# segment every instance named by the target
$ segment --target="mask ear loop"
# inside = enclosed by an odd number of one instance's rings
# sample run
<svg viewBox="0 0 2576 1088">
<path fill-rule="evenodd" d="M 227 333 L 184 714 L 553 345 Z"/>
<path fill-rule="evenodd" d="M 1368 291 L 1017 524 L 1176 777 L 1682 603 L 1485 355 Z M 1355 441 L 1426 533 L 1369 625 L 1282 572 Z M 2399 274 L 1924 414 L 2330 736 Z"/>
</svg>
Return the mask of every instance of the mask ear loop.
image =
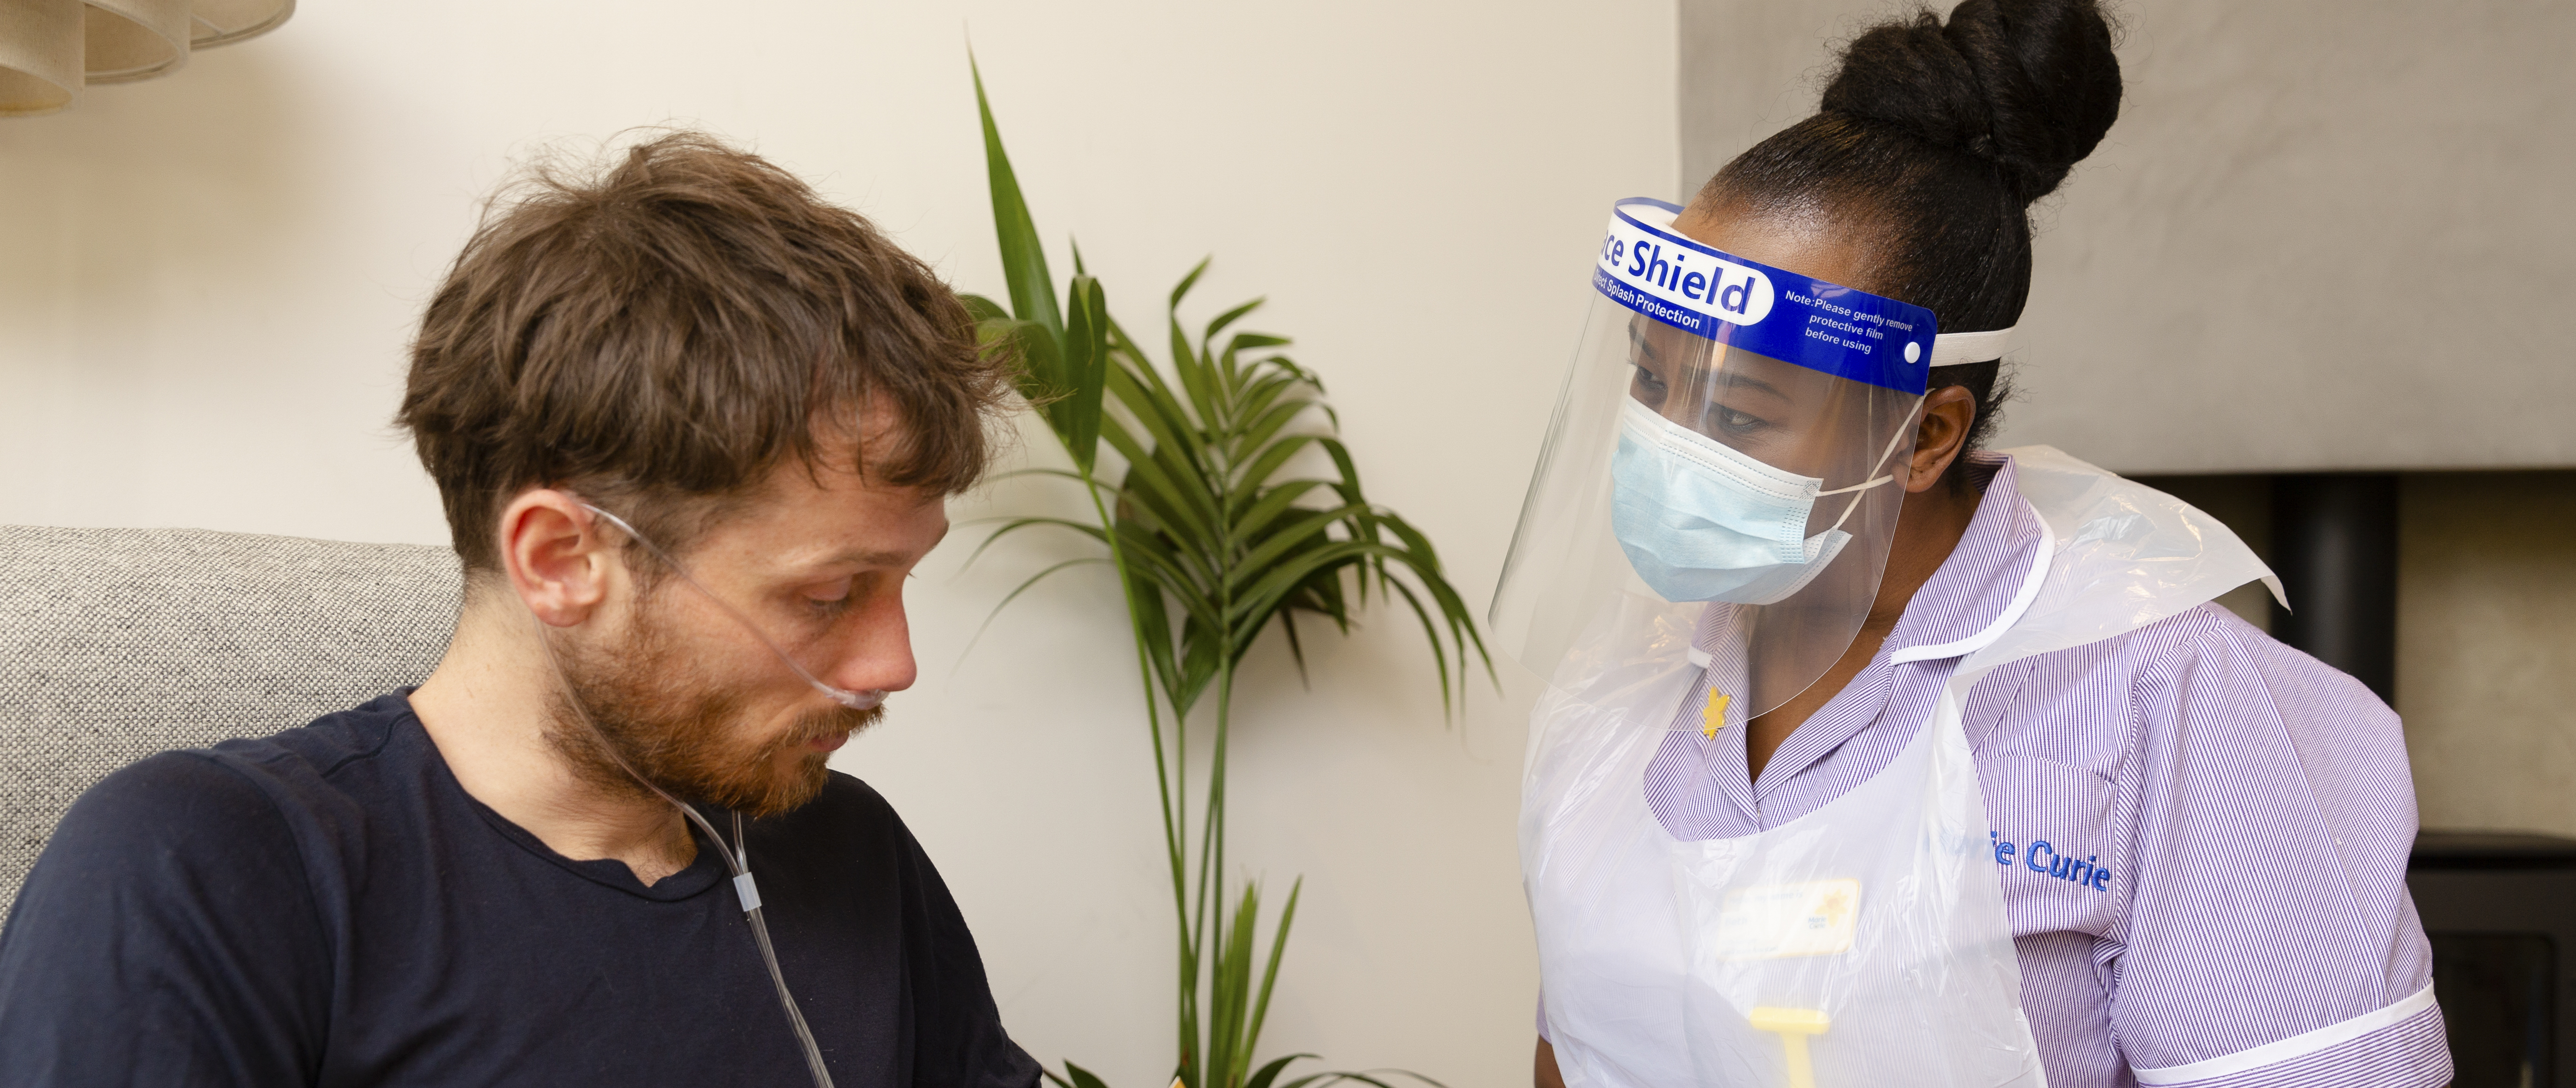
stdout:
<svg viewBox="0 0 2576 1088">
<path fill-rule="evenodd" d="M 1816 497 L 1862 492 L 1894 481 L 1895 477 L 1890 473 L 1847 487 L 1818 492 Z M 1883 467 L 1912 428 L 1908 426 L 1900 426 L 1879 458 L 1869 471 L 1874 472 Z M 1855 510 L 1862 496 L 1855 493 L 1845 509 L 1828 531 L 1837 531 Z"/>
<path fill-rule="evenodd" d="M 834 1088 L 817 1043 L 785 980 L 762 914 L 762 903 L 748 867 L 747 843 L 739 811 L 732 814 L 734 840 L 731 848 L 708 820 L 692 806 L 683 803 L 641 773 L 627 761 L 571 691 L 566 672 L 541 620 L 530 612 L 540 644 L 566 694 L 566 699 L 602 750 L 628 776 L 680 812 L 709 838 L 728 868 L 738 898 L 790 1025 L 799 1041 L 816 1088 Z M 748 620 L 700 586 L 656 547 L 615 516 L 583 502 L 582 507 L 613 522 L 724 609 L 748 626 Z M 788 663 L 804 676 L 804 670 L 790 659 Z M 831 690 L 807 674 L 809 682 Z M 774 651 L 779 648 L 760 635 Z M 883 692 L 870 693 L 881 699 Z"/>
</svg>

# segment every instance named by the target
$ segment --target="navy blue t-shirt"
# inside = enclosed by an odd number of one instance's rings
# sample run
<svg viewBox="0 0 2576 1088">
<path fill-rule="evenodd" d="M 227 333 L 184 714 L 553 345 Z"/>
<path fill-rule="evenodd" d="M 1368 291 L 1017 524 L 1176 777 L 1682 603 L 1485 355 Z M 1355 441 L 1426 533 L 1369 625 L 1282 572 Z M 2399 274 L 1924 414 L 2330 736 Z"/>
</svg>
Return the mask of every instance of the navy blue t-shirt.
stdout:
<svg viewBox="0 0 2576 1088">
<path fill-rule="evenodd" d="M 716 849 L 702 841 L 694 864 L 648 888 L 617 860 L 569 860 L 465 793 L 399 693 L 275 736 L 153 756 L 114 773 L 74 804 L 27 879 L 0 938 L 0 1083 L 19 1088 L 66 1085 L 807 1085 L 811 1079 Z M 933 866 L 885 800 L 857 779 L 835 773 L 818 799 L 791 815 L 746 822 L 751 862 L 781 966 L 839 1088 L 923 1085 L 1028 1088 L 1039 1069 L 1003 1032 L 971 934 Z"/>
</svg>

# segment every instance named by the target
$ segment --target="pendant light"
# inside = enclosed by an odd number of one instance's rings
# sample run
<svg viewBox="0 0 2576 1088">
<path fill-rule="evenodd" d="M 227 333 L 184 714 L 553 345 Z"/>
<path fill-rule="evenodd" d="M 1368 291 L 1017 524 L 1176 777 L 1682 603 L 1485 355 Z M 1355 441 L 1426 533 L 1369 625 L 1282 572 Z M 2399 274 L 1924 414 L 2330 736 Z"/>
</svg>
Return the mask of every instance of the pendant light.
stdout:
<svg viewBox="0 0 2576 1088">
<path fill-rule="evenodd" d="M 172 73 L 184 67 L 190 51 L 252 38 L 285 22 L 293 14 L 294 0 L 0 0 L 0 117 L 52 113 L 74 104 L 85 84 L 141 81 Z"/>
</svg>

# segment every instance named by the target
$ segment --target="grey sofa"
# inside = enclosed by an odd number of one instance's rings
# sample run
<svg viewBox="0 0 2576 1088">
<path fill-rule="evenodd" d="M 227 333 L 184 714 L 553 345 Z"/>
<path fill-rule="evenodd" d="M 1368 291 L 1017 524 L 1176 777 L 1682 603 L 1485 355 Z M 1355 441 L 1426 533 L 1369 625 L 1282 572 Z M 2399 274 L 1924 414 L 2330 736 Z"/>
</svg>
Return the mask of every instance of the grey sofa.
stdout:
<svg viewBox="0 0 2576 1088">
<path fill-rule="evenodd" d="M 425 679 L 445 649 L 459 605 L 459 572 L 452 550 L 436 547 L 347 543 L 190 530 L 84 529 L 0 526 L 0 914 L 4 914 L 62 814 L 82 791 L 118 767 L 150 753 L 283 730 Z"/>
</svg>

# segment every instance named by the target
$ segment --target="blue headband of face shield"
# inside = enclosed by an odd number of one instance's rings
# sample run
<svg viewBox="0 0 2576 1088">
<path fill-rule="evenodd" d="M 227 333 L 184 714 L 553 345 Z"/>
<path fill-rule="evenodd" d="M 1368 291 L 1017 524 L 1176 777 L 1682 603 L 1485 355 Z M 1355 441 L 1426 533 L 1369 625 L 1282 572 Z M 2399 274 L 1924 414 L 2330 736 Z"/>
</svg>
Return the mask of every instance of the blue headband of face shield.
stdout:
<svg viewBox="0 0 2576 1088">
<path fill-rule="evenodd" d="M 1612 469 L 1614 533 L 1637 575 L 1665 600 L 1772 604 L 1796 594 L 1834 560 L 1851 537 L 1841 529 L 1865 491 L 1894 481 L 1882 472 L 1908 432 L 1898 427 L 1859 484 L 1828 489 L 1824 480 L 1781 470 L 1630 400 L 1624 404 Z M 1930 310 L 1790 272 L 1714 249 L 1670 230 L 1679 206 L 1634 198 L 1617 204 L 1595 265 L 1594 288 L 1637 314 L 1711 342 L 1714 351 L 1742 351 L 1919 398 L 1933 366 L 1998 358 L 2010 349 L 2013 330 L 1942 335 Z M 1819 499 L 1851 494 L 1830 528 L 1807 535 Z"/>
</svg>

